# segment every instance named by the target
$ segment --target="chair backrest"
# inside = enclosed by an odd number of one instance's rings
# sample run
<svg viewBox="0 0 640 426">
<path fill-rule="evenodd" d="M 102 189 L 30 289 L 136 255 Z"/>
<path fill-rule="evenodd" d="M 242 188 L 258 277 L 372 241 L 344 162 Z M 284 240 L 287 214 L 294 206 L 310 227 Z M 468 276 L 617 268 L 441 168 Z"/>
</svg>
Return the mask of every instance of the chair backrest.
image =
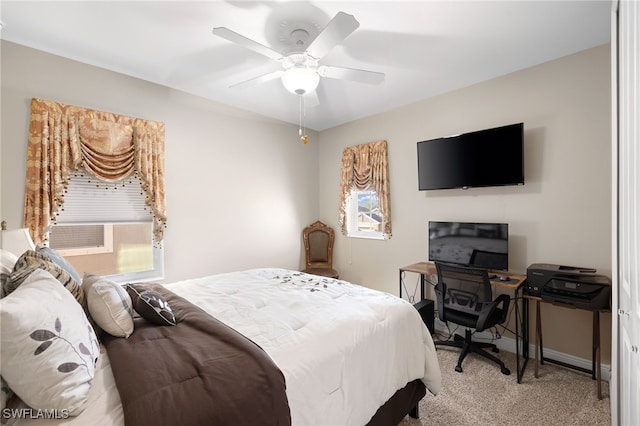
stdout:
<svg viewBox="0 0 640 426">
<path fill-rule="evenodd" d="M 327 268 L 332 269 L 332 260 L 334 240 L 335 237 L 333 229 L 320 221 L 317 221 L 303 229 L 303 238 L 305 250 L 305 254 L 306 268 Z"/>
<path fill-rule="evenodd" d="M 468 267 L 436 262 L 436 266 L 438 277 L 438 282 L 436 286 L 436 294 L 438 298 L 438 308 L 439 318 L 443 321 L 447 321 L 447 311 L 455 311 L 468 315 L 479 316 L 485 305 L 493 302 L 491 285 L 486 269 Z"/>
</svg>

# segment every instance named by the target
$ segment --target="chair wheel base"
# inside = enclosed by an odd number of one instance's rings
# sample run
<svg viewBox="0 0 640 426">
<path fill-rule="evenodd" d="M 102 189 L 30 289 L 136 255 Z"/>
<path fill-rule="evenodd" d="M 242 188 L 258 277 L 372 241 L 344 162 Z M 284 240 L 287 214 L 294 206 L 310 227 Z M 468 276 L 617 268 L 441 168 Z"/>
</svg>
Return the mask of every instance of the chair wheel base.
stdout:
<svg viewBox="0 0 640 426">
<path fill-rule="evenodd" d="M 464 371 L 463 370 L 461 366 L 457 365 L 455 368 L 455 371 L 460 372 L 460 373 Z"/>
<path fill-rule="evenodd" d="M 493 347 L 492 346 L 491 351 L 495 353 L 499 353 L 499 349 L 497 347 Z"/>
<path fill-rule="evenodd" d="M 505 375 L 510 375 L 511 373 L 509 369 L 505 367 L 502 367 L 501 369 L 501 373 Z"/>
</svg>

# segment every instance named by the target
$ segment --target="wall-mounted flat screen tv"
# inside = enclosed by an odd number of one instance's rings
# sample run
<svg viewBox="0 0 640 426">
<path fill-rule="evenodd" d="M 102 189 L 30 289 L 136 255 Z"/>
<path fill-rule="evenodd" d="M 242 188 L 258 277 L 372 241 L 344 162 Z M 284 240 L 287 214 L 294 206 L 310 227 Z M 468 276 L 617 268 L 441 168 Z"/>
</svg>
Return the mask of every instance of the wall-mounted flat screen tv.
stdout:
<svg viewBox="0 0 640 426">
<path fill-rule="evenodd" d="M 419 190 L 428 190 L 496 186 L 513 185 L 524 185 L 524 151 L 523 122 L 509 125 L 435 139 L 418 142 L 417 146 Z"/>
<path fill-rule="evenodd" d="M 430 221 L 428 227 L 428 241 L 429 261 L 433 262 L 437 261 L 494 270 L 508 270 L 508 223 L 479 223 Z"/>
</svg>

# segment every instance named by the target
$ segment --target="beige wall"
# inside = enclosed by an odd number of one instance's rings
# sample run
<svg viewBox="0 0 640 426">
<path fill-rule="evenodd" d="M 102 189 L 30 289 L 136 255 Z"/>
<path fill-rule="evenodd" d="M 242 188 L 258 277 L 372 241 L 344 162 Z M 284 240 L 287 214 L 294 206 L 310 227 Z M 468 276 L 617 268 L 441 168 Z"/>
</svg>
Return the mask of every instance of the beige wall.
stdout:
<svg viewBox="0 0 640 426">
<path fill-rule="evenodd" d="M 342 278 L 398 295 L 398 267 L 427 260 L 427 225 L 429 220 L 478 221 L 508 222 L 510 227 L 510 270 L 524 274 L 529 264 L 540 262 L 593 267 L 611 277 L 611 152 L 610 46 L 602 46 L 394 110 L 324 131 L 320 134 L 320 218 L 337 228 L 338 191 L 342 149 L 347 146 L 384 139 L 388 141 L 390 169 L 393 237 L 386 241 L 347 238 L 338 234 L 334 254 L 334 265 Z M 463 190 L 417 191 L 417 141 L 523 121 L 525 132 L 525 185 Z M 591 317 L 589 313 L 551 306 L 543 306 L 545 347 L 587 359 L 591 357 Z M 610 362 L 610 315 L 605 314 L 602 321 L 603 361 Z M 411 292 L 417 278 L 407 274 L 407 283 Z M 486 167 L 500 167 L 501 158 L 497 158 Z"/>
<path fill-rule="evenodd" d="M 317 133 L 311 131 L 308 145 L 300 144 L 297 126 L 268 119 L 137 79 L 2 41 L 1 48 L 1 112 L 1 192 L 0 217 L 14 227 L 22 224 L 26 153 L 30 99 L 36 97 L 164 122 L 166 126 L 166 189 L 168 224 L 165 236 L 165 275 L 167 282 L 233 270 L 270 266 L 297 269 L 302 262 L 301 229 L 316 220 L 318 205 Z"/>
<path fill-rule="evenodd" d="M 611 274 L 610 61 L 606 45 L 376 116 L 317 133 L 311 131 L 309 145 L 301 145 L 297 138 L 297 128 L 140 80 L 2 41 L 0 216 L 12 226 L 22 222 L 26 147 L 30 98 L 37 97 L 160 121 L 166 124 L 166 170 L 168 221 L 166 236 L 166 281 L 172 281 L 243 268 L 273 266 L 297 269 L 303 262 L 300 229 L 319 218 L 337 228 L 337 207 L 341 152 L 345 146 L 383 139 L 389 141 L 393 236 L 388 242 L 346 238 L 337 233 L 334 263 L 342 278 L 398 295 L 398 267 L 427 259 L 426 227 L 429 220 L 507 221 L 510 226 L 510 270 L 523 274 L 530 263 L 543 262 L 595 267 L 603 274 Z M 417 191 L 416 141 L 521 121 L 525 122 L 525 186 L 422 192 Z M 545 346 L 564 353 L 590 359 L 590 315 L 582 312 L 545 305 Z M 610 315 L 603 315 L 603 362 L 610 362 Z M 417 277 L 406 277 L 411 291 Z M 500 167 L 498 159 L 487 167 Z"/>
</svg>

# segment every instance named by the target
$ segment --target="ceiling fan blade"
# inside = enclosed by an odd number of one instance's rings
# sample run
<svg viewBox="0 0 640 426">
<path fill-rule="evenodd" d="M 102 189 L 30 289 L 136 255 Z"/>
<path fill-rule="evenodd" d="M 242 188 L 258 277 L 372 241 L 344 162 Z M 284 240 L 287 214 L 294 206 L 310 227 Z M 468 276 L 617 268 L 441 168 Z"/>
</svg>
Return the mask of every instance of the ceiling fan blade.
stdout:
<svg viewBox="0 0 640 426">
<path fill-rule="evenodd" d="M 233 31 L 225 27 L 217 27 L 212 30 L 213 34 L 232 42 L 240 45 L 272 59 L 278 60 L 282 59 L 282 54 L 268 47 Z"/>
<path fill-rule="evenodd" d="M 319 59 L 326 55 L 332 48 L 341 42 L 354 31 L 359 27 L 359 23 L 352 14 L 350 15 L 343 12 L 339 12 L 335 16 L 315 39 L 306 51 L 311 56 L 316 59 Z"/>
<path fill-rule="evenodd" d="M 279 70 L 264 74 L 232 85 L 229 87 L 234 88 L 243 89 L 248 87 L 252 87 L 265 82 L 278 78 L 283 74 L 284 70 Z"/>
<path fill-rule="evenodd" d="M 318 74 L 322 77 L 337 79 L 344 79 L 366 83 L 371 84 L 379 84 L 383 82 L 385 77 L 384 73 L 377 72 L 358 69 L 330 66 L 320 66 L 318 69 Z"/>
<path fill-rule="evenodd" d="M 312 108 L 317 106 L 320 104 L 317 92 L 317 88 L 316 90 L 303 94 L 304 98 L 305 106 L 308 108 Z"/>
</svg>

